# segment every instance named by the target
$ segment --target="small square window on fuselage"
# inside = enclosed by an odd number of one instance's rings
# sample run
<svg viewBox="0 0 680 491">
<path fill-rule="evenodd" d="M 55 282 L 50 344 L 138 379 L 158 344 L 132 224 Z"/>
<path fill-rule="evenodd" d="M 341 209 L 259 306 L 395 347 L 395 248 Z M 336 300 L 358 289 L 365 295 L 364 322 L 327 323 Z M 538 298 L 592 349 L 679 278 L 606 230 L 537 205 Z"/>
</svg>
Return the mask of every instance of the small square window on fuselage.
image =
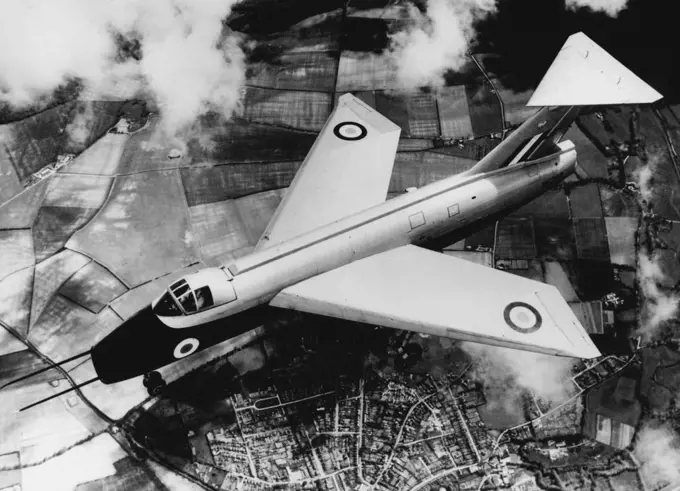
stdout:
<svg viewBox="0 0 680 491">
<path fill-rule="evenodd" d="M 458 204 L 454 204 L 448 207 L 448 216 L 451 217 L 458 215 L 459 215 L 460 211 L 459 210 L 459 206 Z"/>
<path fill-rule="evenodd" d="M 425 218 L 423 212 L 419 212 L 417 213 L 409 216 L 409 220 L 411 228 L 412 229 L 414 229 L 423 225 L 426 223 Z"/>
</svg>

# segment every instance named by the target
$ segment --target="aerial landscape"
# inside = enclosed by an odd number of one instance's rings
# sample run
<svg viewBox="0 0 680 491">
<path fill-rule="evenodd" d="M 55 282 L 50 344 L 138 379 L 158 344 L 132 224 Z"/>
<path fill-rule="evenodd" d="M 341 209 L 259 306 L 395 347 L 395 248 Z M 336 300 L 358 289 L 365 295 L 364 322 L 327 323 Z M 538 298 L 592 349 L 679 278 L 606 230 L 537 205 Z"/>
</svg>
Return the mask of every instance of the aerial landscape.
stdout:
<svg viewBox="0 0 680 491">
<path fill-rule="evenodd" d="M 219 490 L 448 491 L 471 490 L 680 490 L 680 337 L 678 333 L 680 185 L 680 99 L 673 76 L 658 57 L 673 65 L 674 54 L 650 28 L 649 11 L 657 2 L 546 1 L 531 7 L 512 0 L 214 1 L 129 0 L 125 9 L 86 0 L 35 1 L 0 7 L 0 105 L 0 490 Z M 152 358 L 184 337 L 177 329 L 162 340 L 150 325 L 136 324 L 112 362 L 120 364 L 121 382 L 102 383 L 89 351 L 158 298 L 174 281 L 205 268 L 229 265 L 254 251 L 326 122 L 348 92 L 401 128 L 386 199 L 398 199 L 431 183 L 469 171 L 537 111 L 526 105 L 566 38 L 581 30 L 665 96 L 652 104 L 587 105 L 565 134 L 577 151 L 576 171 L 535 199 L 470 231 L 464 238 L 435 247 L 443 255 L 555 286 L 601 354 L 593 359 L 558 357 L 267 306 L 211 326 L 209 347 L 145 376 L 125 371 L 142 357 Z M 635 50 L 622 33 L 634 20 L 651 31 Z M 481 295 L 472 308 L 489 309 L 493 299 Z M 19 56 L 7 56 L 16 40 L 26 41 Z M 659 51 L 647 59 L 641 51 L 652 46 Z"/>
</svg>

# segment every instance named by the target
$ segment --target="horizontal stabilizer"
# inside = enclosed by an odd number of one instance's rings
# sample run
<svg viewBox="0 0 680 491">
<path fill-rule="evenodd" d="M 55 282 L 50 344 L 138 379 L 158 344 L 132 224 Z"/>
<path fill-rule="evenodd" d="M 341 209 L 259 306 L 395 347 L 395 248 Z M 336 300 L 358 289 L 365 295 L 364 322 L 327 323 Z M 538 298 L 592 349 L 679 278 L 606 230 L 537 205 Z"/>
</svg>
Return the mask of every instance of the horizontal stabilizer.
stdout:
<svg viewBox="0 0 680 491">
<path fill-rule="evenodd" d="M 652 103 L 660 99 L 661 95 L 584 34 L 578 33 L 569 37 L 546 73 L 527 105 L 531 107 L 624 104 Z"/>
</svg>

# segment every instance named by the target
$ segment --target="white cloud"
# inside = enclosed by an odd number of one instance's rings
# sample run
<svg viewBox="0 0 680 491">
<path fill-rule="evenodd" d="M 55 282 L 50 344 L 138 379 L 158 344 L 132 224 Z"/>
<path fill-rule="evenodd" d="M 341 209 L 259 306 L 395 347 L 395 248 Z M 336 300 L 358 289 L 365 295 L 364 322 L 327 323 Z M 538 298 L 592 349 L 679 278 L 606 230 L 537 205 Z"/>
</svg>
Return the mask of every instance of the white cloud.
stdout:
<svg viewBox="0 0 680 491">
<path fill-rule="evenodd" d="M 680 440 L 676 432 L 671 428 L 665 425 L 661 426 L 654 426 L 647 424 L 639 430 L 634 446 L 634 454 L 640 463 L 642 477 L 648 489 L 653 489 L 665 483 L 680 484 Z"/>
<path fill-rule="evenodd" d="M 662 290 L 659 285 L 664 283 L 666 276 L 662 270 L 660 262 L 661 256 L 656 253 L 647 251 L 645 247 L 640 247 L 638 255 L 638 281 L 642 298 L 644 302 L 639 330 L 640 333 L 652 337 L 657 333 L 659 327 L 666 321 L 676 316 L 680 302 L 680 297 L 670 292 Z M 653 201 L 655 184 L 653 178 L 662 157 L 659 153 L 650 153 L 648 161 L 634 170 L 633 178 L 640 188 L 639 203 L 643 210 L 647 210 L 647 205 Z"/>
<path fill-rule="evenodd" d="M 559 357 L 524 351 L 473 343 L 461 343 L 461 347 L 470 355 L 474 365 L 472 376 L 484 383 L 488 390 L 485 390 L 491 404 L 503 406 L 509 411 L 518 411 L 521 409 L 513 406 L 518 403 L 516 398 L 509 396 L 519 389 L 529 389 L 537 396 L 556 404 L 563 402 L 573 395 L 575 387 L 571 379 L 571 370 L 577 360 L 569 358 Z"/>
<path fill-rule="evenodd" d="M 390 54 L 396 65 L 398 82 L 404 88 L 412 89 L 425 86 L 442 86 L 443 76 L 448 69 L 458 69 L 466 62 L 469 43 L 474 36 L 473 21 L 495 10 L 495 0 L 428 0 L 426 14 L 421 13 L 416 7 L 410 6 L 411 27 L 392 36 L 390 50 Z"/>
<path fill-rule="evenodd" d="M 654 182 L 653 177 L 655 173 L 661 157 L 658 153 L 650 153 L 648 160 L 645 164 L 639 166 L 633 171 L 632 176 L 639 187 L 640 191 L 640 198 L 648 203 L 652 200 L 654 187 Z M 640 204 L 644 207 L 644 203 Z"/>
<path fill-rule="evenodd" d="M 56 87 L 73 78 L 82 79 L 90 95 L 128 97 L 143 90 L 154 98 L 161 109 L 166 127 L 173 131 L 193 121 L 198 114 L 212 108 L 230 117 L 239 99 L 239 90 L 244 81 L 244 57 L 236 34 L 225 34 L 222 19 L 226 18 L 235 0 L 53 0 L 0 0 L 0 96 L 0 100 L 21 107 L 50 94 Z M 118 60 L 115 33 L 140 39 L 142 60 Z"/>
<path fill-rule="evenodd" d="M 588 7 L 595 11 L 601 11 L 613 17 L 617 16 L 619 12 L 625 8 L 628 0 L 567 0 L 566 6 L 571 9 L 584 7 Z"/>
<path fill-rule="evenodd" d="M 659 326 L 664 322 L 674 317 L 677 313 L 680 300 L 677 295 L 663 291 L 659 288 L 659 284 L 663 282 L 665 276 L 661 269 L 659 262 L 660 258 L 657 254 L 648 255 L 647 253 L 641 250 L 638 259 L 638 279 L 641 291 L 644 301 L 643 317 L 640 327 L 640 331 L 647 334 L 654 334 Z"/>
</svg>

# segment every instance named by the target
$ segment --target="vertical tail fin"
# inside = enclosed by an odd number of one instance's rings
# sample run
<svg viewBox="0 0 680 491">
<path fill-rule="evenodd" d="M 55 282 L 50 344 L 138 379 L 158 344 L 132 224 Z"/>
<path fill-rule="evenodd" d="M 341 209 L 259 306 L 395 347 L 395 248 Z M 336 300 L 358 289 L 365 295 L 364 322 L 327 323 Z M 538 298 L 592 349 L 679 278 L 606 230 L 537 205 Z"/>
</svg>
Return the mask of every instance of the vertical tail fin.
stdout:
<svg viewBox="0 0 680 491">
<path fill-rule="evenodd" d="M 527 105 L 537 107 L 544 106 L 571 106 L 650 103 L 659 100 L 662 96 L 583 33 L 576 33 L 569 37 L 546 73 Z"/>
</svg>

